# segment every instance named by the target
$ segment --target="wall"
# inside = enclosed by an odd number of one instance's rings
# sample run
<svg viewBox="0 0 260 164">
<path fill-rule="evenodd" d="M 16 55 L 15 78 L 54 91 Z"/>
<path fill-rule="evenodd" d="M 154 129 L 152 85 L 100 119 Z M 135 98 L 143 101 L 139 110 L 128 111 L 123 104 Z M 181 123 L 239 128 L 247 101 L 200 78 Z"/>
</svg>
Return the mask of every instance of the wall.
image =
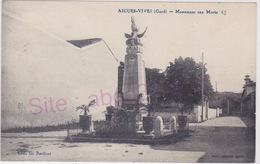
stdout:
<svg viewBox="0 0 260 164">
<path fill-rule="evenodd" d="M 204 106 L 203 111 L 203 121 L 205 121 L 205 120 L 214 118 L 219 117 L 219 116 L 222 112 L 221 111 L 223 110 L 217 109 L 218 110 L 211 108 L 207 108 L 209 107 L 205 108 Z M 202 107 L 200 106 L 195 106 L 194 108 L 194 112 L 191 114 L 194 115 L 190 118 L 192 118 L 191 122 L 202 122 L 202 116 L 201 118 L 202 111 Z M 208 110 L 208 114 L 206 117 L 206 110 Z M 208 119 L 207 117 L 208 115 Z"/>
<path fill-rule="evenodd" d="M 200 106 L 195 106 L 193 111 L 189 112 L 184 112 L 183 116 L 184 115 L 188 116 L 188 119 L 190 123 L 193 123 L 202 122 L 201 119 L 202 107 Z M 161 116 L 165 122 L 169 121 L 170 117 L 173 116 L 178 117 L 178 115 L 181 115 L 181 112 L 156 112 L 154 115 L 154 117 Z M 221 111 L 223 110 L 219 109 L 218 108 L 217 112 L 216 114 L 216 109 L 210 108 L 208 108 L 208 119 L 212 119 L 217 117 L 215 116 L 219 117 L 219 114 L 223 113 Z M 206 121 L 206 109 L 204 106 L 203 115 L 203 121 Z"/>
<path fill-rule="evenodd" d="M 117 70 L 118 64 L 108 50 L 104 44 L 98 44 L 88 49 L 80 49 L 61 39 L 60 40 L 48 34 L 33 28 L 25 23 L 17 19 L 7 15 L 3 15 L 3 22 L 2 26 L 3 30 L 2 43 L 3 48 L 2 53 L 2 97 L 1 110 L 2 118 L 1 120 L 3 129 L 16 126 L 36 126 L 49 124 L 49 125 L 61 123 L 65 123 L 74 119 L 78 119 L 80 113 L 75 110 L 76 107 L 87 103 L 93 99 L 97 99 L 97 106 L 90 109 L 90 114 L 92 114 L 94 120 L 104 118 L 103 112 L 110 101 L 114 104 L 114 100 L 109 100 L 115 93 L 117 85 Z M 66 100 L 66 105 L 62 105 L 62 111 L 57 110 L 56 103 L 60 99 Z M 53 108 L 51 108 L 49 101 L 52 97 Z M 31 102 L 34 106 L 29 104 L 32 99 L 34 100 Z M 123 42 L 121 46 L 126 46 Z"/>
<path fill-rule="evenodd" d="M 247 85 L 246 88 L 246 95 L 248 95 L 253 92 L 255 92 L 255 90 L 256 90 L 254 85 Z"/>
</svg>

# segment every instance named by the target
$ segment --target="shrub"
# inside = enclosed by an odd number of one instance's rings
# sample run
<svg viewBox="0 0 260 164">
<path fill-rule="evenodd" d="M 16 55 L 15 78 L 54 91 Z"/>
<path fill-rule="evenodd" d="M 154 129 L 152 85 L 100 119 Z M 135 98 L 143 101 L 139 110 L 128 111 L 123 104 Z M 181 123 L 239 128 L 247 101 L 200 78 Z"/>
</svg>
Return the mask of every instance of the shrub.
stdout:
<svg viewBox="0 0 260 164">
<path fill-rule="evenodd" d="M 104 137 L 110 137 L 111 135 L 111 127 L 112 129 L 111 122 L 109 121 L 95 121 L 94 124 L 94 128 L 97 136 Z"/>
<path fill-rule="evenodd" d="M 132 130 L 126 127 L 127 126 L 123 123 L 119 123 L 121 122 L 114 123 L 109 121 L 95 121 L 94 123 L 94 127 L 96 135 L 96 136 L 104 138 L 102 137 L 130 137 L 135 136 L 135 132 Z"/>
</svg>

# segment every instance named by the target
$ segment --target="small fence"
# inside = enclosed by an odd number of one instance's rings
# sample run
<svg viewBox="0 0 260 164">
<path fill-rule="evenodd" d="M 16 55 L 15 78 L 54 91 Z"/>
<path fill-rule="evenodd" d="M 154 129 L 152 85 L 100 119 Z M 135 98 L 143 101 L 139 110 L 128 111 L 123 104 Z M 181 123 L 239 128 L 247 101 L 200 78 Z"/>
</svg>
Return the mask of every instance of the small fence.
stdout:
<svg viewBox="0 0 260 164">
<path fill-rule="evenodd" d="M 70 136 L 79 134 L 81 131 L 80 126 L 79 128 L 79 123 L 73 120 L 71 121 L 72 122 L 68 121 L 67 126 L 67 137 L 71 137 Z"/>
</svg>

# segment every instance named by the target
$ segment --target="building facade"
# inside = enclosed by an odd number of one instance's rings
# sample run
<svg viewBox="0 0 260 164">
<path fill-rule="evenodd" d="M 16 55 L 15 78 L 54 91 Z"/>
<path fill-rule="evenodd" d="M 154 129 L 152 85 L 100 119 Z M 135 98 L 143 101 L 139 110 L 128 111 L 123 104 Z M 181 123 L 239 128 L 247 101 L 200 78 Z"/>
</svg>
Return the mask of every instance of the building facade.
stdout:
<svg viewBox="0 0 260 164">
<path fill-rule="evenodd" d="M 242 96 L 241 108 L 241 112 L 242 116 L 255 116 L 256 100 L 256 82 L 254 82 L 251 80 L 249 75 L 246 75 L 244 81 L 245 79 L 245 83 L 243 87 L 244 88 L 241 96 Z"/>
</svg>

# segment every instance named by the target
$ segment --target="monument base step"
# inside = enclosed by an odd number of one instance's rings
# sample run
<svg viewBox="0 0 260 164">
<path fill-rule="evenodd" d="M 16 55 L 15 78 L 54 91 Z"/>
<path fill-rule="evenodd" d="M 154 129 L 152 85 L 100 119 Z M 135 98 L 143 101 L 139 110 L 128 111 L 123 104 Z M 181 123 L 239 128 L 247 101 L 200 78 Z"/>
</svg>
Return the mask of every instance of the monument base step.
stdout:
<svg viewBox="0 0 260 164">
<path fill-rule="evenodd" d="M 154 138 L 154 135 L 152 134 L 143 134 L 142 136 L 138 136 L 135 138 L 102 138 L 95 136 L 88 135 L 90 136 L 80 134 L 78 135 L 70 136 L 65 139 L 65 141 L 70 142 L 88 142 L 107 143 L 122 143 L 141 144 L 147 144 L 151 145 L 156 144 L 170 144 L 175 142 L 189 135 L 186 133 L 177 133 L 175 134 L 167 135 L 160 138 Z"/>
</svg>

